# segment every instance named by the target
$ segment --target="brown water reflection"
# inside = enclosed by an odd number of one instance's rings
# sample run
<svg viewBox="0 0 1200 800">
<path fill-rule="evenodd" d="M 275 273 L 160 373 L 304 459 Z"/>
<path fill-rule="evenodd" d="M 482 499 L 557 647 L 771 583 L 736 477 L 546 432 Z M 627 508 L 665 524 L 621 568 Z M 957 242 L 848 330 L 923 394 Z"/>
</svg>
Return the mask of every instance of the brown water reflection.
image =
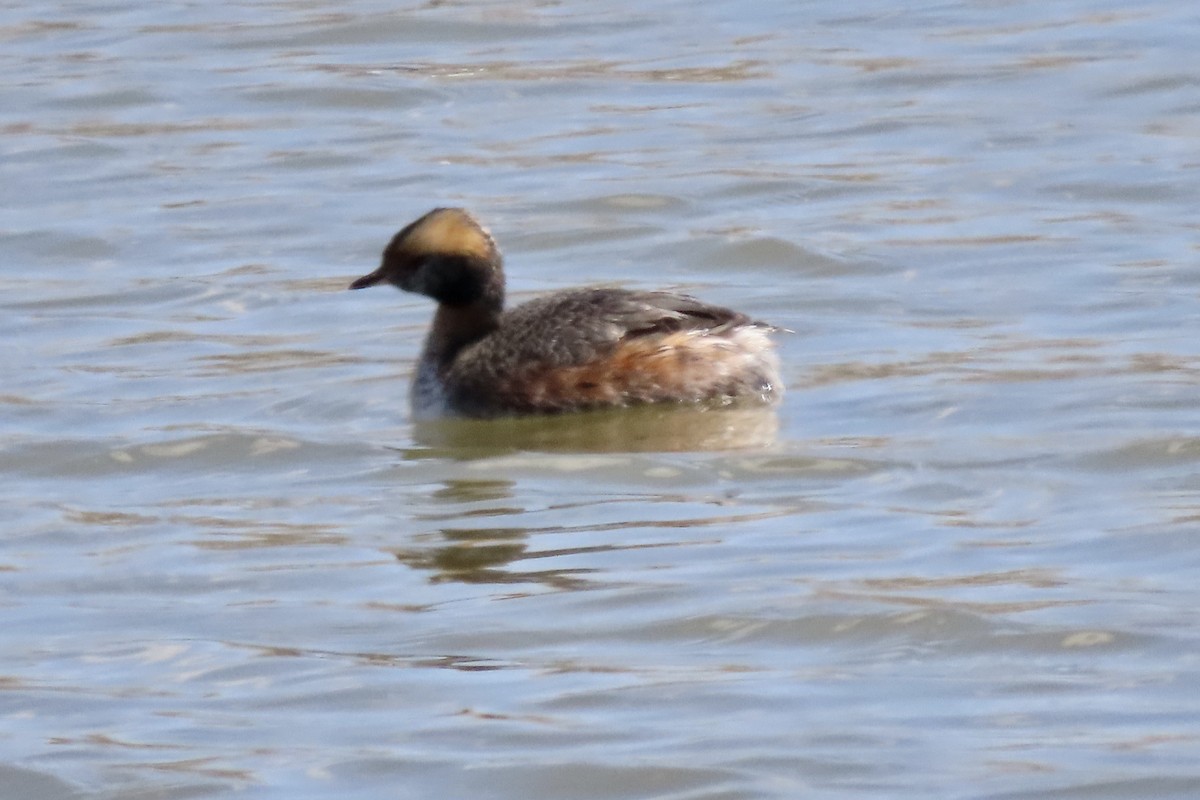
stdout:
<svg viewBox="0 0 1200 800">
<path fill-rule="evenodd" d="M 506 568 L 516 562 L 539 558 L 551 558 L 564 555 L 600 551 L 619 548 L 578 548 L 529 552 L 528 531 L 516 529 L 456 529 L 443 531 L 443 536 L 453 544 L 441 547 L 399 550 L 394 553 L 399 562 L 415 569 L 432 572 L 431 581 L 457 581 L 480 584 L 522 584 L 533 583 L 564 590 L 585 588 L 589 583 L 578 577 L 596 571 L 587 568 L 532 570 L 514 570 Z"/>
<path fill-rule="evenodd" d="M 687 452 L 757 449 L 769 446 L 778 434 L 779 422 L 775 409 L 769 407 L 735 408 L 682 407 L 663 405 L 562 415 L 491 420 L 439 420 L 418 422 L 414 428 L 414 440 L 438 454 L 461 458 L 512 450 L 588 453 Z"/>
<path fill-rule="evenodd" d="M 798 509 L 790 507 L 748 512 L 731 512 L 727 506 L 737 507 L 736 503 L 711 500 L 703 505 L 721 509 L 723 513 L 687 518 L 654 519 L 645 508 L 641 518 L 620 518 L 606 522 L 586 521 L 588 507 L 614 505 L 613 514 L 623 514 L 622 506 L 631 502 L 603 496 L 577 502 L 555 502 L 539 510 L 547 514 L 585 519 L 582 523 L 518 527 L 442 527 L 418 537 L 412 546 L 389 549 L 401 563 L 424 572 L 432 572 L 431 580 L 505 584 L 535 583 L 559 589 L 578 589 L 601 586 L 604 580 L 584 580 L 581 576 L 603 573 L 595 568 L 512 569 L 516 565 L 538 559 L 556 559 L 615 552 L 696 546 L 702 541 L 718 543 L 726 530 L 745 523 L 793 517 Z M 491 480 L 471 481 L 453 480 L 443 489 L 433 492 L 432 497 L 451 506 L 445 513 L 423 513 L 416 517 L 424 521 L 464 520 L 494 517 L 526 518 L 526 511 L 503 502 L 514 498 L 520 491 L 514 482 Z M 581 535 L 623 534 L 635 530 L 651 531 L 657 529 L 716 529 L 702 538 L 690 537 L 646 541 L 643 535 L 590 545 L 561 545 L 565 542 L 578 542 Z M 679 501 L 684 497 L 658 497 L 664 503 Z M 636 509 L 654 498 L 633 505 Z"/>
</svg>

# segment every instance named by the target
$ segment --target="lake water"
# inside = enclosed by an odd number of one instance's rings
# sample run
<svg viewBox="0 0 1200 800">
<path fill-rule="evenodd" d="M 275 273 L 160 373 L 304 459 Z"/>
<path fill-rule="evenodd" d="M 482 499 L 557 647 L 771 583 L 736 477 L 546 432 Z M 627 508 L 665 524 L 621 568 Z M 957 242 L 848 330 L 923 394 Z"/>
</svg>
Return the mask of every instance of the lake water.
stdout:
<svg viewBox="0 0 1200 800">
<path fill-rule="evenodd" d="M 0 629 L 0 799 L 501 798 L 728 800 L 735 798 L 1200 798 L 1200 85 L 1194 63 L 1200 12 L 1191 3 L 994 0 L 954 3 L 436 2 L 110 3 L 7 4 L 0 11 L 0 286 Z M 779 339 L 789 393 L 776 412 L 641 411 L 510 423 L 410 424 L 406 386 L 432 306 L 392 290 L 346 292 L 398 227 L 436 204 L 472 207 L 504 247 L 515 298 L 589 282 L 689 291 L 795 331 Z"/>
</svg>

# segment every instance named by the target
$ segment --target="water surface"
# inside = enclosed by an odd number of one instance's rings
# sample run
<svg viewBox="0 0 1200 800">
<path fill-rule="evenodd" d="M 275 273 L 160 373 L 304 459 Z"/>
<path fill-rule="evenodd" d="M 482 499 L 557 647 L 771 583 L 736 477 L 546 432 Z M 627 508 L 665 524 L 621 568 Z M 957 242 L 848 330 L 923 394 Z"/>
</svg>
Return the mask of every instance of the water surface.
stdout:
<svg viewBox="0 0 1200 800">
<path fill-rule="evenodd" d="M 0 798 L 206 797 L 751 798 L 1190 798 L 1200 795 L 1200 633 L 1196 624 L 1200 463 L 1196 153 L 1199 87 L 1190 67 L 1199 14 L 1179 3 L 771 4 L 392 3 L 133 4 L 118 2 L 0 10 L 1 279 L 0 502 Z M 431 309 L 421 297 L 344 291 L 398 227 L 434 205 L 474 208 L 505 248 L 514 298 L 588 282 L 689 291 L 795 331 L 779 338 L 789 393 L 776 413 L 661 412 L 487 424 L 410 424 L 406 385 Z"/>
</svg>

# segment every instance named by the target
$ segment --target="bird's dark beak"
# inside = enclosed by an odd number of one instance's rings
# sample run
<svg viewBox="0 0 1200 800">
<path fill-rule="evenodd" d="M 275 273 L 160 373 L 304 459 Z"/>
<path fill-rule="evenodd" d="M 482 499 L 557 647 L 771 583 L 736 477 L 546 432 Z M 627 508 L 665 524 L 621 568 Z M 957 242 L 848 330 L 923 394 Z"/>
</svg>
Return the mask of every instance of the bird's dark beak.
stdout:
<svg viewBox="0 0 1200 800">
<path fill-rule="evenodd" d="M 380 268 L 371 273 L 357 279 L 350 284 L 349 289 L 354 290 L 370 287 L 376 285 L 384 280 L 384 276 L 382 266 Z"/>
</svg>

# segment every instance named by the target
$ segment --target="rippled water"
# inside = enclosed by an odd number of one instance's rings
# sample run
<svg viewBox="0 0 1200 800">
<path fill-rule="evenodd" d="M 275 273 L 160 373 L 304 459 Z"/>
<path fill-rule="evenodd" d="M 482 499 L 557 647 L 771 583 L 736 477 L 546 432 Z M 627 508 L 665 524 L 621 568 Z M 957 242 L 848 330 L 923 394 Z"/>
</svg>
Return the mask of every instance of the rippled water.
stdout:
<svg viewBox="0 0 1200 800">
<path fill-rule="evenodd" d="M 0 798 L 334 797 L 623 798 L 1191 798 L 1200 796 L 1200 538 L 1200 227 L 1196 224 L 1200 86 L 1191 63 L 1200 16 L 1188 3 L 681 3 L 348 3 L 105 4 L 1 8 L 0 367 Z M 516 297 L 587 282 L 684 289 L 794 330 L 780 342 L 790 391 L 778 413 L 636 412 L 502 423 L 409 424 L 406 381 L 431 309 L 420 297 L 344 291 L 400 225 L 435 204 L 466 204 L 485 218 L 506 251 Z"/>
</svg>

